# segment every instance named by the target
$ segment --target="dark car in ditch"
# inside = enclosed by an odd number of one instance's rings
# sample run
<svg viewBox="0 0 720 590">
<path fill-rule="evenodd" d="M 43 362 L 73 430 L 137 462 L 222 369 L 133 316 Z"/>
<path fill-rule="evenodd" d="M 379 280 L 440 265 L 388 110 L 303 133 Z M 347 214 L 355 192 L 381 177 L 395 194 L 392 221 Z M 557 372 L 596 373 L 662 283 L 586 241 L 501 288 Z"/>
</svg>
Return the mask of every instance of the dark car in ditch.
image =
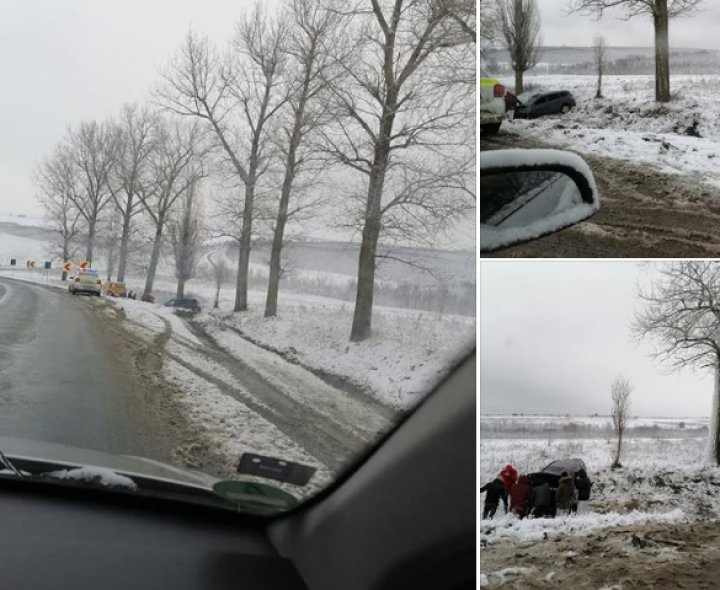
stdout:
<svg viewBox="0 0 720 590">
<path fill-rule="evenodd" d="M 558 485 L 561 475 L 565 472 L 574 479 L 576 474 L 582 470 L 587 474 L 587 467 L 583 460 L 578 458 L 571 458 L 553 461 L 540 471 L 528 474 L 529 481 L 534 494 L 537 494 L 536 488 L 547 484 L 549 487 L 550 499 L 550 503 L 547 508 L 541 516 L 551 517 L 555 517 L 557 511 L 555 503 L 555 497 Z"/>
<path fill-rule="evenodd" d="M 587 467 L 583 460 L 578 458 L 571 458 L 553 461 L 539 472 L 532 473 L 528 475 L 533 485 L 545 482 L 549 484 L 552 488 L 556 488 L 562 473 L 566 471 L 569 476 L 573 477 L 578 471 L 583 470 L 587 473 Z"/>
<path fill-rule="evenodd" d="M 519 103 L 515 110 L 515 117 L 528 119 L 558 113 L 566 113 L 576 106 L 576 102 L 574 96 L 568 91 L 555 91 L 550 92 L 535 94 L 528 99 Z"/>
<path fill-rule="evenodd" d="M 200 305 L 197 299 L 193 298 L 173 298 L 165 303 L 165 306 L 174 307 L 176 315 L 192 317 L 201 311 Z"/>
</svg>

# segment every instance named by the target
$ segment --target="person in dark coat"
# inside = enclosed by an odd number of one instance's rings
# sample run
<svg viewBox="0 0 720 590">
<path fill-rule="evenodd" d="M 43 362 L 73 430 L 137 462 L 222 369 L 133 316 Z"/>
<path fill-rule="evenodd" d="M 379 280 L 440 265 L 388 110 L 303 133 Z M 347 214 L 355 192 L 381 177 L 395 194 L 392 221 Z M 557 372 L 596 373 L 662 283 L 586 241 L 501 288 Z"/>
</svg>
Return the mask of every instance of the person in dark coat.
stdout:
<svg viewBox="0 0 720 590">
<path fill-rule="evenodd" d="M 575 496 L 575 490 L 574 479 L 568 475 L 567 471 L 563 471 L 560 477 L 556 493 L 556 503 L 557 509 L 566 513 L 569 514 L 572 508 Z"/>
<path fill-rule="evenodd" d="M 486 484 L 480 488 L 480 493 L 486 492 L 482 519 L 493 518 L 501 500 L 502 500 L 506 514 L 508 510 L 508 496 L 506 491 L 500 478 L 496 477 L 494 480 Z"/>
<path fill-rule="evenodd" d="M 577 501 L 578 511 L 581 513 L 585 512 L 587 506 L 587 502 L 590 498 L 592 483 L 584 469 L 580 469 L 575 475 L 575 487 L 577 491 Z"/>
<path fill-rule="evenodd" d="M 528 509 L 529 513 L 531 510 L 531 515 L 537 518 L 542 517 L 548 517 L 552 516 L 553 510 L 551 489 L 548 483 L 542 480 L 539 484 L 532 486 L 531 497 L 532 502 Z"/>
<path fill-rule="evenodd" d="M 506 115 L 508 120 L 513 122 L 515 111 L 517 108 L 519 101 L 516 95 L 512 91 L 507 90 L 505 96 Z"/>
<path fill-rule="evenodd" d="M 512 486 L 510 493 L 510 511 L 518 516 L 522 519 L 528 512 L 528 506 L 531 500 L 531 488 L 529 478 L 523 475 L 519 477 L 518 481 Z"/>
</svg>

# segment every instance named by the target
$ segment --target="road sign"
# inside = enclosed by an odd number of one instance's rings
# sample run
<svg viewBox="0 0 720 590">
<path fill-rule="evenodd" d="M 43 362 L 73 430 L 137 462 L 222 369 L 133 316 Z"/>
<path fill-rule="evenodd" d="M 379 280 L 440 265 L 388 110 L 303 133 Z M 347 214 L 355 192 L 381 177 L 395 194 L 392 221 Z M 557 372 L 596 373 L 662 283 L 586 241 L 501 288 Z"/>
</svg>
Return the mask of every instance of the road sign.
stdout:
<svg viewBox="0 0 720 590">
<path fill-rule="evenodd" d="M 32 260 L 28 260 L 27 263 L 27 268 L 32 268 L 32 269 L 36 268 L 36 261 Z"/>
<path fill-rule="evenodd" d="M 91 262 L 87 260 L 85 261 L 83 261 L 79 266 L 79 267 L 81 270 L 85 270 L 89 268 L 91 266 Z"/>
<path fill-rule="evenodd" d="M 65 261 L 63 265 L 63 271 L 67 273 L 71 272 L 72 270 L 72 263 L 69 261 Z"/>
<path fill-rule="evenodd" d="M 17 262 L 15 258 L 12 258 L 10 261 L 10 265 L 12 266 L 16 266 L 16 262 Z"/>
<path fill-rule="evenodd" d="M 52 262 L 50 261 L 45 261 L 44 264 L 44 268 L 47 269 L 51 269 L 52 267 Z"/>
</svg>

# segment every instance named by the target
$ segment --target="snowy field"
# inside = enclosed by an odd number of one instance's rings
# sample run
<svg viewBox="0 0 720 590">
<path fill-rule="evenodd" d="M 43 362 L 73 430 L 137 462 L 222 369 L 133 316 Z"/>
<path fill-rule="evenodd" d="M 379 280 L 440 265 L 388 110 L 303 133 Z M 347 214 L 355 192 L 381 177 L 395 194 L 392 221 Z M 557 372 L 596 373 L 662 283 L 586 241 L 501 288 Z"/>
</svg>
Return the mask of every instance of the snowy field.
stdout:
<svg viewBox="0 0 720 590">
<path fill-rule="evenodd" d="M 582 153 L 606 156 L 647 164 L 667 173 L 689 175 L 713 187 L 720 187 L 720 167 L 716 161 L 720 156 L 720 75 L 685 75 L 671 76 L 672 103 L 662 104 L 654 102 L 654 76 L 604 76 L 603 81 L 603 99 L 595 99 L 596 77 L 590 76 L 537 75 L 525 77 L 526 92 L 523 96 L 551 90 L 570 90 L 576 98 L 577 107 L 566 115 L 558 115 L 529 120 L 517 120 L 506 125 L 506 129 Z M 503 79 L 508 86 L 515 86 L 512 79 Z"/>
<path fill-rule="evenodd" d="M 533 541 L 560 534 L 584 535 L 601 528 L 652 522 L 689 522 L 720 517 L 720 468 L 705 466 L 702 461 L 706 441 L 704 436 L 677 438 L 674 433 L 691 425 L 703 425 L 707 422 L 697 419 L 640 419 L 644 422 L 664 424 L 659 437 L 630 437 L 625 440 L 621 459 L 622 469 L 610 470 L 615 442 L 612 437 L 578 439 L 572 436 L 547 438 L 491 438 L 483 436 L 483 424 L 500 418 L 481 416 L 479 479 L 481 484 L 491 481 L 506 464 L 513 464 L 522 474 L 540 470 L 555 459 L 581 457 L 587 465 L 589 475 L 594 484 L 588 514 L 552 519 L 518 519 L 511 515 L 501 515 L 502 507 L 493 520 L 480 520 L 480 539 L 483 546 L 502 542 Z M 552 416 L 528 417 L 528 421 L 538 430 L 552 423 Z M 557 415 L 554 423 L 559 426 L 567 419 Z M 602 417 L 576 418 L 591 423 Z M 512 417 L 518 422 L 524 418 Z"/>
</svg>

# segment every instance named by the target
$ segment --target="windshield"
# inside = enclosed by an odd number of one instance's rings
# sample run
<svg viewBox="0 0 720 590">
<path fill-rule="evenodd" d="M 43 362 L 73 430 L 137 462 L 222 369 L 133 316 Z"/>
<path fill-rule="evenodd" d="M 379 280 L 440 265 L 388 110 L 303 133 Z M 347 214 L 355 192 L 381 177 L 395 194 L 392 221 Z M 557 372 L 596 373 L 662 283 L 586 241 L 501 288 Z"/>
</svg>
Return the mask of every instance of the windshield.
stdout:
<svg viewBox="0 0 720 590">
<path fill-rule="evenodd" d="M 409 3 L 400 16 L 394 47 L 387 53 L 383 23 L 393 15 L 393 2 L 379 2 L 376 10 L 337 10 L 325 0 L 192 4 L 172 8 L 154 0 L 142 3 L 64 6 L 49 1 L 17 7 L 15 44 L 3 48 L 19 58 L 6 66 L 6 75 L 23 81 L 22 100 L 13 92 L 2 97 L 5 190 L 0 191 L 0 450 L 34 475 L 32 457 L 64 462 L 53 473 L 80 471 L 73 483 L 116 481 L 103 470 L 160 477 L 211 489 L 237 507 L 255 494 L 283 509 L 290 505 L 282 491 L 301 503 L 349 472 L 474 349 L 476 328 L 475 55 L 473 12 L 434 11 L 432 3 Z"/>
</svg>

